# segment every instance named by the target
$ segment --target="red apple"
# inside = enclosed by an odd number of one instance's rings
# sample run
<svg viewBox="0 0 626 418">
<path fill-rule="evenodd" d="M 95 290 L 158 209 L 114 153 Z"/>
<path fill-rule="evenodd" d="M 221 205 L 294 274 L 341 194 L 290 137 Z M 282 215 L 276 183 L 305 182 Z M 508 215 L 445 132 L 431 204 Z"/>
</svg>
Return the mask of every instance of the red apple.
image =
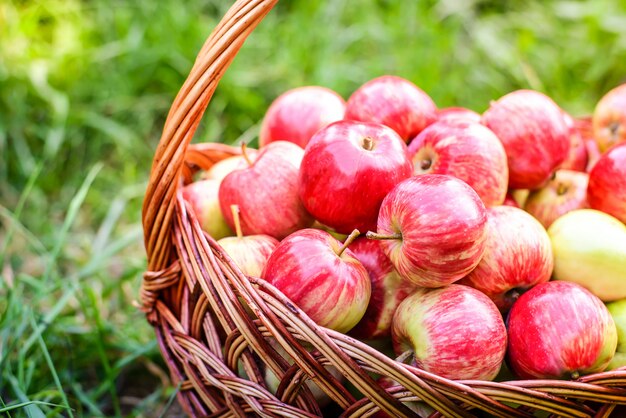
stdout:
<svg viewBox="0 0 626 418">
<path fill-rule="evenodd" d="M 437 108 L 432 99 L 422 90 L 410 81 L 396 76 L 386 75 L 371 80 L 359 87 L 350 97 L 347 102 L 345 119 L 358 121 L 384 124 L 397 132 L 403 140 L 407 142 L 413 138 L 427 126 L 435 121 L 437 117 Z"/>
<path fill-rule="evenodd" d="M 328 233 L 314 229 L 304 229 L 294 233 L 282 240 L 270 257 L 262 274 L 262 278 L 275 286 L 320 326 L 345 333 L 355 326 L 364 315 L 371 295 L 370 279 L 364 266 L 347 247 L 354 238 L 358 235 L 358 231 L 353 232 L 343 245 Z"/>
<path fill-rule="evenodd" d="M 587 198 L 587 187 L 589 175 L 585 172 L 560 169 L 555 172 L 554 177 L 542 188 L 531 191 L 525 203 L 524 209 L 538 220 L 546 229 L 558 218 L 568 212 L 574 210 L 588 207 Z"/>
<path fill-rule="evenodd" d="M 502 205 L 510 206 L 518 208 L 520 208 L 520 206 L 516 199 L 514 198 L 513 194 L 509 191 L 505 197 L 505 199 Z"/>
<path fill-rule="evenodd" d="M 569 131 L 570 146 L 568 154 L 564 162 L 560 165 L 560 169 L 564 169 L 585 172 L 588 164 L 588 155 L 587 148 L 580 131 L 577 127 L 573 118 L 567 113 L 563 111 L 563 116 Z"/>
<path fill-rule="evenodd" d="M 428 287 L 440 287 L 451 283 L 462 278 L 475 268 L 483 254 L 486 242 L 486 209 L 476 192 L 463 181 L 448 175 L 426 174 L 407 179 L 397 185 L 383 200 L 378 218 L 377 233 L 368 232 L 366 237 L 380 240 L 384 251 L 400 275 L 407 280 L 419 286 Z"/>
<path fill-rule="evenodd" d="M 437 121 L 446 120 L 456 120 L 460 119 L 465 120 L 476 122 L 481 122 L 481 115 L 475 111 L 462 107 L 449 107 L 439 109 L 437 113 Z"/>
<path fill-rule="evenodd" d="M 457 283 L 467 285 L 479 290 L 488 296 L 502 312 L 508 311 L 515 300 L 525 291 L 535 285 L 549 280 L 554 266 L 552 249 L 550 239 L 544 227 L 531 215 L 520 209 L 507 206 L 500 206 L 487 209 L 487 230 L 486 249 L 477 267 Z"/>
<path fill-rule="evenodd" d="M 626 141 L 626 84 L 621 84 L 608 92 L 599 100 L 594 110 L 592 119 L 593 129 L 593 135 L 598 145 L 600 152 L 604 152 L 614 145 L 618 143 Z"/>
<path fill-rule="evenodd" d="M 277 141 L 268 145 L 260 151 L 255 161 L 250 161 L 246 168 L 233 171 L 222 180 L 219 191 L 220 206 L 223 214 L 230 227 L 234 229 L 234 221 L 230 208 L 234 204 L 238 205 L 241 210 L 241 227 L 244 235 L 266 234 L 280 240 L 295 231 L 309 226 L 313 223 L 313 219 L 303 206 L 298 195 L 298 174 L 300 165 L 304 152 L 300 147 L 292 143 L 284 141 Z"/>
<path fill-rule="evenodd" d="M 219 239 L 233 233 L 221 212 L 219 203 L 218 194 L 220 183 L 218 180 L 207 179 L 194 182 L 187 185 L 181 189 L 183 198 L 190 204 L 200 224 L 201 228 L 215 239 Z"/>
<path fill-rule="evenodd" d="M 494 304 L 487 296 L 472 288 L 456 284 L 437 289 L 419 289 L 403 301 L 397 309 L 393 319 L 392 338 L 396 352 L 400 354 L 409 350 L 413 351 L 416 365 L 425 370 L 449 379 L 467 379 L 492 380 L 498 373 L 503 362 L 507 343 L 507 332 L 500 313 Z"/>
<path fill-rule="evenodd" d="M 552 174 L 567 157 L 570 141 L 566 124 L 563 116 L 563 112 L 555 102 L 547 96 L 539 92 L 530 90 L 517 90 L 506 95 L 491 104 L 482 117 L 482 123 L 489 127 L 503 143 L 508 158 L 509 172 L 509 187 L 515 189 L 532 189 L 540 187 L 549 180 Z"/>
<path fill-rule="evenodd" d="M 292 89 L 282 94 L 272 102 L 265 115 L 262 122 L 259 135 L 259 143 L 261 148 L 272 142 L 279 140 L 293 142 L 304 149 L 312 136 L 320 129 L 333 122 L 343 119 L 345 111 L 345 101 L 339 94 L 328 88 L 317 86 L 305 86 Z"/>
<path fill-rule="evenodd" d="M 448 174 L 456 177 L 466 182 L 476 191 L 486 206 L 495 206 L 503 203 L 507 192 L 508 184 L 508 174 L 507 157 L 503 146 L 493 132 L 480 123 L 461 119 L 455 120 L 439 120 L 426 128 L 410 143 L 408 148 L 414 167 L 414 174 L 418 175 L 430 173 L 435 174 Z"/>
<path fill-rule="evenodd" d="M 390 261 L 383 251 L 379 241 L 362 237 L 355 240 L 349 247 L 353 254 L 364 266 L 368 272 L 371 282 L 371 297 L 366 311 L 360 322 L 350 331 L 350 335 L 361 340 L 369 340 L 390 337 L 391 322 L 395 310 L 402 300 L 415 290 L 415 286 L 403 280 L 394 269 Z"/>
<path fill-rule="evenodd" d="M 603 154 L 593 167 L 589 174 L 589 182 L 587 190 L 587 195 L 590 207 L 609 214 L 620 220 L 621 222 L 626 223 L 626 143 L 615 146 Z"/>
<path fill-rule="evenodd" d="M 231 209 L 237 235 L 233 237 L 225 237 L 216 241 L 226 252 L 245 275 L 249 276 L 260 277 L 268 258 L 279 243 L 276 239 L 268 235 L 259 234 L 255 235 L 243 236 L 239 220 L 239 209 L 236 205 L 232 205 Z"/>
<path fill-rule="evenodd" d="M 248 167 L 248 161 L 252 162 L 256 159 L 258 152 L 256 149 L 248 148 L 242 145 L 245 149 L 246 154 L 246 158 L 242 155 L 236 155 L 220 160 L 203 173 L 203 178 L 208 179 L 223 180 L 230 172 Z"/>
<path fill-rule="evenodd" d="M 617 332 L 615 324 L 608 310 L 601 300 L 578 284 L 564 281 L 550 281 L 535 286 L 520 297 L 510 310 L 507 321 L 509 342 L 508 349 L 508 364 L 514 373 L 523 379 L 532 378 L 576 378 L 580 375 L 599 372 L 605 369 L 615 354 L 617 343 Z"/>
<path fill-rule="evenodd" d="M 318 221 L 340 233 L 349 233 L 354 229 L 365 231 L 375 229 L 379 207 L 384 197 L 396 184 L 412 175 L 412 167 L 406 145 L 393 130 L 383 125 L 350 121 L 340 121 L 320 130 L 311 140 L 305 151 L 299 174 L 299 193 L 304 206 Z"/>
</svg>

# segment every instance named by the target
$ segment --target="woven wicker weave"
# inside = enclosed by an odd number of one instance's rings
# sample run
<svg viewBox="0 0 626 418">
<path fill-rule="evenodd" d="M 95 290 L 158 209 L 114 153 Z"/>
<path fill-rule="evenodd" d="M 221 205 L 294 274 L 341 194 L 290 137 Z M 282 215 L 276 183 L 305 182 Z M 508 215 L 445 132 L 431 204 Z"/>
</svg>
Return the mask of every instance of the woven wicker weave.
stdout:
<svg viewBox="0 0 626 418">
<path fill-rule="evenodd" d="M 380 409 L 392 416 L 417 416 L 404 403 L 421 399 L 435 409 L 433 416 L 469 417 L 476 416 L 524 417 L 542 411 L 559 416 L 617 416 L 616 404 L 626 404 L 626 370 L 607 372 L 583 377 L 576 381 L 512 381 L 506 382 L 450 381 L 392 359 L 348 336 L 319 327 L 272 286 L 257 278 L 245 277 L 213 239 L 202 231 L 196 219 L 177 191 L 190 181 L 195 170 L 206 169 L 223 158 L 239 153 L 238 149 L 220 144 L 190 145 L 191 139 L 220 79 L 246 38 L 278 0 L 242 0 L 236 2 L 203 46 L 187 79 L 171 107 L 154 160 L 143 209 L 143 220 L 148 266 L 141 291 L 141 301 L 149 322 L 154 326 L 160 349 L 169 367 L 173 382 L 179 385 L 178 401 L 190 416 L 278 416 L 301 417 L 319 416 L 323 413 L 305 382 L 312 381 L 334 400 L 335 413 L 351 417 L 368 416 Z M 262 376 L 266 367 L 282 380 L 275 394 L 268 389 Z M 398 383 L 385 390 L 376 380 L 378 376 L 386 376 Z M 346 378 L 339 380 L 325 367 L 331 365 Z"/>
</svg>

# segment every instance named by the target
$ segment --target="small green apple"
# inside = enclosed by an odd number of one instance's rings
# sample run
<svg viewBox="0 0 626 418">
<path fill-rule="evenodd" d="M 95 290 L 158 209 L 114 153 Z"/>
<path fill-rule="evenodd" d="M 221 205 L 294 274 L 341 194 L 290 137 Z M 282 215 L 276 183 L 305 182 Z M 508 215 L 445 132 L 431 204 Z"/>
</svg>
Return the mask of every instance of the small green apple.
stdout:
<svg viewBox="0 0 626 418">
<path fill-rule="evenodd" d="M 626 299 L 620 299 L 622 300 L 612 302 L 606 305 L 613 318 L 617 328 L 618 336 L 618 342 L 616 354 L 606 370 L 611 370 L 626 366 Z"/>
<path fill-rule="evenodd" d="M 564 280 L 577 283 L 588 289 L 602 300 L 608 302 L 626 298 L 626 225 L 610 215 L 591 209 L 580 209 L 569 212 L 557 219 L 547 230 L 551 240 L 555 262 L 553 278 L 557 280 Z"/>
</svg>

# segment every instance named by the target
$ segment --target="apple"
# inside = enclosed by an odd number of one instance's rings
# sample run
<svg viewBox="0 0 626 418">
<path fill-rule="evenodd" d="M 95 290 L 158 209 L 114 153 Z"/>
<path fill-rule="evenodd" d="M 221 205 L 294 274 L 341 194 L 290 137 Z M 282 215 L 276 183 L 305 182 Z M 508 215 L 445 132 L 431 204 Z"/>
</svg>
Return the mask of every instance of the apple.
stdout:
<svg viewBox="0 0 626 418">
<path fill-rule="evenodd" d="M 268 235 L 259 234 L 255 235 L 243 236 L 239 219 L 239 209 L 237 205 L 232 205 L 231 210 L 235 225 L 236 236 L 225 237 L 218 240 L 217 242 L 233 260 L 243 273 L 248 276 L 260 277 L 263 270 L 270 255 L 279 243 L 276 239 Z"/>
<path fill-rule="evenodd" d="M 209 179 L 205 180 L 201 180 L 188 184 L 181 189 L 182 197 L 189 203 L 199 222 L 202 229 L 215 239 L 219 239 L 232 234 L 232 231 L 221 212 L 218 195 L 220 184 L 218 180 Z"/>
<path fill-rule="evenodd" d="M 588 164 L 588 155 L 587 148 L 580 131 L 576 126 L 574 119 L 567 113 L 563 111 L 563 116 L 569 132 L 570 146 L 568 154 L 564 162 L 560 165 L 560 169 L 564 169 L 585 172 Z"/>
<path fill-rule="evenodd" d="M 384 124 L 398 133 L 403 140 L 407 142 L 412 139 L 427 126 L 434 122 L 437 118 L 437 108 L 432 99 L 422 90 L 410 81 L 400 77 L 390 75 L 386 75 L 371 80 L 361 86 L 349 97 L 346 107 L 345 119 L 358 121 Z"/>
<path fill-rule="evenodd" d="M 246 157 L 242 155 L 235 155 L 219 161 L 212 165 L 209 169 L 204 171 L 201 178 L 208 179 L 223 180 L 230 172 L 248 167 L 248 161 L 253 162 L 257 158 L 258 150 L 246 147 L 245 143 L 242 143 L 242 149 L 245 149 Z"/>
<path fill-rule="evenodd" d="M 442 108 L 437 111 L 437 121 L 448 120 L 455 120 L 459 119 L 477 122 L 481 122 L 481 115 L 475 111 L 462 107 L 449 107 L 445 108 Z"/>
<path fill-rule="evenodd" d="M 384 197 L 396 184 L 412 175 L 412 166 L 406 146 L 397 133 L 384 125 L 351 121 L 342 121 L 334 123 L 319 131 L 311 140 L 304 153 L 299 174 L 299 191 L 302 202 L 307 211 L 313 215 L 316 220 L 340 233 L 349 233 L 355 229 L 365 231 L 375 229 L 379 208 Z"/>
<path fill-rule="evenodd" d="M 554 177 L 542 188 L 531 191 L 525 203 L 524 209 L 538 219 L 545 228 L 548 228 L 557 218 L 570 211 L 588 207 L 587 198 L 587 187 L 589 175 L 585 172 L 560 169 L 555 172 Z"/>
<path fill-rule="evenodd" d="M 503 204 L 508 188 L 508 173 L 507 158 L 503 145 L 491 130 L 477 122 L 460 119 L 452 120 L 440 120 L 427 127 L 409 144 L 408 149 L 413 163 L 415 175 L 428 174 L 448 174 L 463 180 L 475 190 L 486 206 L 494 206 Z"/>
<path fill-rule="evenodd" d="M 345 334 L 360 321 L 366 311 L 371 294 L 371 285 L 369 276 L 364 266 L 347 247 L 358 236 L 358 231 L 354 231 L 343 244 L 326 232 L 320 230 L 307 228 L 295 232 L 282 240 L 270 256 L 261 277 L 277 288 L 319 325 Z"/>
<path fill-rule="evenodd" d="M 401 303 L 394 315 L 392 325 L 392 340 L 397 354 L 409 351 L 413 352 L 416 366 L 444 378 L 453 379 L 492 380 L 498 373 L 503 362 L 507 344 L 507 332 L 501 315 L 494 303 L 484 294 L 470 287 L 457 284 L 452 284 L 446 287 L 435 289 L 418 289 Z"/>
<path fill-rule="evenodd" d="M 614 145 L 618 143 L 626 141 L 626 84 L 622 84 L 607 92 L 598 102 L 594 110 L 592 118 L 593 130 L 593 135 L 598 145 L 600 152 L 604 152 Z"/>
<path fill-rule="evenodd" d="M 248 161 L 246 168 L 233 171 L 222 180 L 219 191 L 219 198 L 221 211 L 230 227 L 234 229 L 234 221 L 230 208 L 234 204 L 238 205 L 241 210 L 241 228 L 244 235 L 266 234 L 280 240 L 295 231 L 310 226 L 313 222 L 312 216 L 307 212 L 298 196 L 298 173 L 304 152 L 302 148 L 292 143 L 284 141 L 277 141 L 269 144 L 260 151 L 255 161 Z"/>
<path fill-rule="evenodd" d="M 520 294 L 535 285 L 550 280 L 554 264 L 550 239 L 544 227 L 532 216 L 521 209 L 507 206 L 500 206 L 487 209 L 487 230 L 486 249 L 477 267 L 457 283 L 473 287 L 487 295 L 502 312 L 507 312 Z"/>
<path fill-rule="evenodd" d="M 608 370 L 613 370 L 622 367 L 626 367 L 626 299 L 620 299 L 622 300 L 611 302 L 606 305 L 616 325 L 618 340 L 616 353 L 612 360 L 607 367 Z"/>
<path fill-rule="evenodd" d="M 589 172 L 593 167 L 602 154 L 594 137 L 593 131 L 592 118 L 591 116 L 586 116 L 584 117 L 579 117 L 574 119 L 574 126 L 580 135 L 585 145 L 588 157 L 586 171 Z"/>
<path fill-rule="evenodd" d="M 359 237 L 349 247 L 353 254 L 364 266 L 368 272 L 371 282 L 371 297 L 366 311 L 360 322 L 350 331 L 350 335 L 361 340 L 369 340 L 390 337 L 391 321 L 396 308 L 416 287 L 405 281 L 400 277 L 383 251 L 380 242 L 376 240 L 371 240 L 364 237 Z"/>
<path fill-rule="evenodd" d="M 508 334 L 509 339 L 507 361 L 512 371 L 522 379 L 535 378 L 577 378 L 581 375 L 603 371 L 612 359 L 616 350 L 617 340 L 617 332 L 615 324 L 608 310 L 601 300 L 579 284 L 563 281 L 551 281 L 537 285 L 522 295 L 513 305 L 507 318 Z"/>
<path fill-rule="evenodd" d="M 304 148 L 312 136 L 320 129 L 333 122 L 343 119 L 346 105 L 345 100 L 338 94 L 329 88 L 318 86 L 303 86 L 286 91 L 272 102 L 262 120 L 259 136 L 259 143 L 261 148 L 274 141 L 281 140 L 292 142 Z"/>
<path fill-rule="evenodd" d="M 589 174 L 589 181 L 587 191 L 587 195 L 590 207 L 608 213 L 626 224 L 626 143 L 615 146 L 603 154 L 593 167 Z"/>
<path fill-rule="evenodd" d="M 551 239 L 555 263 L 553 275 L 554 279 L 575 282 L 585 287 L 602 300 L 606 302 L 618 300 L 626 297 L 626 225 L 610 215 L 593 209 L 579 209 L 567 213 L 556 220 L 548 229 L 548 233 Z"/>
<path fill-rule="evenodd" d="M 519 189 L 511 190 L 510 188 L 509 192 L 510 196 L 515 200 L 519 207 L 523 208 L 530 193 L 530 190 L 526 189 Z"/>
<path fill-rule="evenodd" d="M 403 181 L 390 191 L 383 201 L 379 215 L 376 233 L 369 231 L 366 236 L 372 239 L 380 239 L 384 251 L 398 272 L 402 277 L 418 286 L 429 287 L 441 287 L 461 279 L 477 266 L 486 247 L 486 209 L 476 192 L 464 182 L 450 175 L 424 174 Z"/>
<path fill-rule="evenodd" d="M 501 204 L 503 205 L 510 206 L 518 208 L 520 208 L 520 206 L 516 199 L 515 199 L 513 195 L 509 190 L 506 195 L 503 203 Z"/>
<path fill-rule="evenodd" d="M 539 92 L 530 90 L 516 90 L 491 103 L 489 108 L 482 114 L 482 123 L 492 130 L 503 143 L 508 158 L 509 172 L 509 187 L 513 189 L 530 189 L 539 188 L 547 182 L 552 174 L 567 157 L 570 145 L 569 131 L 563 116 L 563 112 L 555 102 L 547 96 Z"/>
</svg>

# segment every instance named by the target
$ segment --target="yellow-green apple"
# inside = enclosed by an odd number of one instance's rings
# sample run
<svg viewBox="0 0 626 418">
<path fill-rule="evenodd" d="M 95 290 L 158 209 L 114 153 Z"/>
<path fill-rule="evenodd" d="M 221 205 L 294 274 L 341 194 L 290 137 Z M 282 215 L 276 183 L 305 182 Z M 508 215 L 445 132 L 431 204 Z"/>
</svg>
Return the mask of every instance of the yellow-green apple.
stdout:
<svg viewBox="0 0 626 418">
<path fill-rule="evenodd" d="M 362 85 L 349 97 L 346 107 L 345 119 L 358 121 L 384 124 L 397 132 L 406 143 L 412 139 L 427 126 L 435 121 L 437 117 L 437 108 L 432 99 L 421 89 L 411 82 L 403 78 L 390 75 L 386 75 L 371 80 Z"/>
<path fill-rule="evenodd" d="M 345 101 L 339 94 L 328 88 L 319 86 L 304 86 L 291 89 L 283 93 L 272 102 L 262 120 L 259 136 L 259 143 L 261 148 L 274 141 L 281 140 L 292 142 L 304 148 L 312 136 L 320 129 L 333 122 L 343 119 L 346 105 Z"/>
<path fill-rule="evenodd" d="M 268 235 L 260 234 L 255 235 L 243 236 L 239 220 L 239 209 L 237 205 L 232 205 L 231 208 L 235 225 L 236 235 L 222 238 L 217 241 L 218 243 L 226 252 L 245 275 L 249 276 L 260 277 L 263 270 L 270 255 L 278 244 L 278 240 Z"/>
<path fill-rule="evenodd" d="M 409 144 L 408 148 L 414 168 L 414 175 L 429 174 L 448 174 L 456 177 L 464 181 L 474 189 L 487 207 L 501 205 L 504 201 L 508 187 L 508 174 L 507 157 L 502 143 L 490 129 L 477 122 L 460 119 L 454 120 L 439 120 L 426 128 Z"/>
<path fill-rule="evenodd" d="M 183 198 L 190 204 L 200 224 L 201 228 L 215 239 L 219 239 L 232 234 L 232 231 L 221 212 L 218 196 L 220 183 L 218 180 L 208 179 L 196 181 L 185 186 L 181 190 Z"/>
<path fill-rule="evenodd" d="M 587 148 L 580 131 L 577 127 L 575 121 L 567 112 L 563 112 L 563 116 L 568 129 L 570 142 L 570 146 L 568 154 L 564 162 L 560 165 L 559 169 L 564 169 L 585 172 L 588 164 L 588 155 Z"/>
<path fill-rule="evenodd" d="M 616 350 L 617 340 L 617 332 L 615 324 L 608 310 L 599 298 L 578 284 L 564 281 L 550 281 L 537 285 L 522 295 L 513 305 L 507 318 L 508 340 L 507 363 L 513 372 L 522 379 L 535 378 L 577 378 L 581 375 L 603 371 L 612 359 Z"/>
<path fill-rule="evenodd" d="M 243 155 L 235 155 L 224 159 L 217 162 L 202 174 L 203 179 L 214 179 L 220 181 L 230 173 L 230 172 L 248 167 L 248 161 L 253 162 L 256 158 L 258 151 L 252 148 L 248 148 L 243 143 L 242 146 L 245 150 L 246 157 Z"/>
<path fill-rule="evenodd" d="M 556 220 L 548 229 L 548 233 L 551 239 L 555 263 L 553 275 L 553 279 L 575 282 L 581 284 L 605 302 L 618 300 L 626 297 L 626 225 L 610 215 L 593 209 L 579 209 L 567 213 Z"/>
<path fill-rule="evenodd" d="M 554 263 L 550 239 L 544 227 L 532 216 L 521 209 L 508 206 L 500 206 L 487 209 L 487 228 L 486 249 L 477 267 L 457 283 L 473 287 L 487 295 L 503 313 L 508 311 L 519 295 L 536 284 L 548 281 L 551 276 Z"/>
<path fill-rule="evenodd" d="M 525 203 L 524 209 L 538 219 L 546 229 L 559 217 L 570 211 L 588 207 L 587 196 L 587 187 L 589 175 L 585 172 L 560 169 L 555 172 L 554 177 L 542 188 L 531 191 Z"/>
<path fill-rule="evenodd" d="M 612 370 L 623 367 L 626 367 L 626 299 L 623 299 L 606 304 L 616 325 L 618 338 L 617 348 L 615 355 L 607 368 L 608 370 Z"/>
<path fill-rule="evenodd" d="M 299 194 L 306 210 L 314 216 L 316 220 L 340 233 L 349 233 L 355 229 L 365 231 L 375 229 L 379 208 L 384 197 L 396 184 L 412 175 L 412 166 L 406 145 L 394 130 L 380 124 L 366 123 L 351 121 L 341 121 L 332 124 L 321 130 L 312 138 L 305 150 L 299 174 Z"/>
<path fill-rule="evenodd" d="M 472 110 L 462 107 L 449 107 L 445 108 L 442 108 L 437 111 L 437 121 L 446 120 L 455 120 L 459 119 L 472 121 L 476 122 L 480 122 L 481 118 L 480 114 Z"/>
<path fill-rule="evenodd" d="M 485 206 L 475 191 L 463 181 L 451 175 L 425 174 L 407 179 L 397 185 L 384 199 L 380 210 L 377 227 L 377 234 L 371 231 L 367 233 L 367 238 L 380 239 L 384 251 L 398 272 L 402 277 L 418 286 L 429 287 L 440 287 L 454 282 L 462 278 L 477 266 L 484 252 L 486 244 L 486 226 L 487 218 Z"/>
<path fill-rule="evenodd" d="M 353 254 L 364 266 L 368 272 L 371 282 L 371 297 L 366 311 L 360 322 L 350 331 L 350 335 L 361 340 L 369 340 L 389 337 L 392 318 L 396 308 L 416 287 L 412 284 L 402 279 L 395 270 L 388 257 L 384 254 L 380 242 L 376 240 L 371 240 L 364 237 L 359 237 L 349 247 Z"/>
<path fill-rule="evenodd" d="M 529 189 L 519 189 L 511 190 L 510 188 L 509 192 L 510 196 L 515 200 L 519 207 L 523 208 L 527 199 L 529 195 L 530 191 Z"/>
<path fill-rule="evenodd" d="M 501 315 L 494 303 L 484 294 L 473 288 L 457 284 L 453 284 L 439 289 L 418 289 L 401 303 L 394 315 L 392 325 L 392 340 L 397 354 L 409 351 L 413 351 L 415 364 L 425 370 L 450 379 L 467 379 L 492 380 L 498 373 L 503 362 L 507 344 L 507 332 Z"/>
<path fill-rule="evenodd" d="M 241 227 L 244 235 L 267 234 L 279 240 L 300 229 L 308 227 L 313 223 L 313 219 L 303 206 L 298 194 L 298 173 L 304 152 L 302 148 L 290 142 L 282 141 L 277 141 L 269 144 L 260 151 L 254 161 L 249 161 L 245 168 L 233 171 L 222 180 L 219 191 L 220 208 L 230 227 L 234 229 L 234 220 L 230 209 L 231 205 L 238 205 L 241 211 Z"/>
<path fill-rule="evenodd" d="M 355 230 L 343 244 L 328 233 L 320 230 L 307 228 L 297 231 L 282 240 L 270 256 L 261 277 L 276 287 L 320 326 L 346 333 L 360 321 L 366 310 L 371 294 L 371 283 L 367 271 L 363 265 L 347 247 L 358 234 Z"/>
<path fill-rule="evenodd" d="M 544 94 L 531 90 L 517 90 L 505 95 L 491 104 L 489 108 L 482 114 L 482 123 L 492 130 L 503 143 L 508 158 L 509 172 L 509 187 L 513 189 L 531 189 L 538 188 L 548 181 L 552 174 L 566 158 L 569 150 L 570 142 L 568 131 L 561 108 L 551 99 Z"/>
<path fill-rule="evenodd" d="M 604 153 L 596 163 L 589 174 L 589 181 L 587 189 L 587 195 L 590 207 L 608 213 L 626 224 L 626 143 L 615 146 Z"/>
<path fill-rule="evenodd" d="M 594 110 L 592 118 L 593 130 L 593 135 L 598 145 L 600 152 L 604 152 L 614 145 L 618 143 L 626 141 L 626 84 L 622 84 L 607 92 L 598 102 Z"/>
</svg>

